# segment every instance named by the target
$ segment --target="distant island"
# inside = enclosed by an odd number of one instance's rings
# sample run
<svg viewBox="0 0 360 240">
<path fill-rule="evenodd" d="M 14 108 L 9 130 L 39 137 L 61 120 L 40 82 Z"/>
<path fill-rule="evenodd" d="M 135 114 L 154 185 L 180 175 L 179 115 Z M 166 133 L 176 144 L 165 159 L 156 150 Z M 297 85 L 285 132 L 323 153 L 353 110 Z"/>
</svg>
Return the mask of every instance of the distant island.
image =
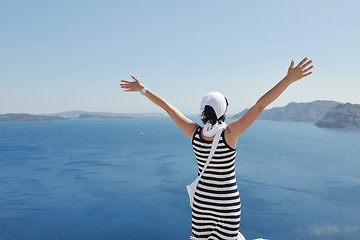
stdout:
<svg viewBox="0 0 360 240">
<path fill-rule="evenodd" d="M 116 115 L 113 116 L 109 115 L 91 114 L 80 114 L 78 118 L 81 119 L 116 119 L 129 118 L 133 118 L 132 116 L 128 116 Z"/>
<path fill-rule="evenodd" d="M 128 118 L 139 117 L 158 116 L 164 116 L 164 114 L 158 113 L 132 113 L 134 114 L 128 113 L 120 113 L 100 112 L 93 112 L 76 110 L 72 110 L 72 111 L 63 112 L 50 114 L 45 114 L 48 116 L 54 116 L 67 118 L 92 119 L 115 119 Z"/>
<path fill-rule="evenodd" d="M 258 119 L 266 120 L 283 121 L 288 121 L 311 122 L 315 122 L 323 118 L 327 111 L 332 107 L 336 106 L 341 103 L 334 101 L 316 100 L 318 101 L 314 101 L 306 103 L 300 103 L 292 102 L 285 106 L 281 107 L 275 107 L 271 109 L 265 109 L 260 115 Z M 243 115 L 248 109 L 245 110 L 235 115 L 231 118 L 237 118 Z"/>
<path fill-rule="evenodd" d="M 0 122 L 19 121 L 29 122 L 40 121 L 50 121 L 65 120 L 66 118 L 59 117 L 55 116 L 35 115 L 29 114 L 20 114 L 22 113 L 16 114 L 12 113 L 8 113 L 6 114 L 0 114 Z"/>
<path fill-rule="evenodd" d="M 325 115 L 324 118 L 316 122 L 315 125 L 319 127 L 330 128 L 356 129 L 360 129 L 360 104 L 355 104 L 347 103 L 345 104 L 340 104 L 329 109 Z"/>
<path fill-rule="evenodd" d="M 120 119 L 138 117 L 162 116 L 165 114 L 155 113 L 147 113 L 131 114 L 127 114 L 100 112 L 90 112 L 82 111 L 74 110 L 76 111 L 71 111 L 51 114 L 47 114 L 37 115 L 22 113 L 14 113 L 0 114 L 0 122 L 11 122 L 18 121 L 27 122 L 50 121 L 64 120 L 73 118 L 80 119 Z"/>
</svg>

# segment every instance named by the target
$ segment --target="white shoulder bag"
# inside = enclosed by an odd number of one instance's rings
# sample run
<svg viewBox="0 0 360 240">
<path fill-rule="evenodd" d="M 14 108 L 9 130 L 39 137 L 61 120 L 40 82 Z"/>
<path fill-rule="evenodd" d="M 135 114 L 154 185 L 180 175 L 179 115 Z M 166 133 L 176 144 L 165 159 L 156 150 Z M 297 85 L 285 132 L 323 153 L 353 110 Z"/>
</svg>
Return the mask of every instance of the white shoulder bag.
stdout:
<svg viewBox="0 0 360 240">
<path fill-rule="evenodd" d="M 220 137 L 224 129 L 225 128 L 223 128 L 218 131 L 213 140 L 213 141 L 210 153 L 206 163 L 205 164 L 202 171 L 198 177 L 189 185 L 186 186 L 188 194 L 189 194 L 191 208 L 193 208 L 193 204 L 195 192 L 199 181 L 204 172 L 213 156 L 217 147 Z"/>
</svg>

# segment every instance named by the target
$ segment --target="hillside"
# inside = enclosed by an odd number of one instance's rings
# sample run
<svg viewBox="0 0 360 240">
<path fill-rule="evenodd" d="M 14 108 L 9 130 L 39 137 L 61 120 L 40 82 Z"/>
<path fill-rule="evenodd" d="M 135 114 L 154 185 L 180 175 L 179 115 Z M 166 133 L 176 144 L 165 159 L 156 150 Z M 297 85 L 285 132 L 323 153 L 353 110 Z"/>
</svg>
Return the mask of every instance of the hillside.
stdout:
<svg viewBox="0 0 360 240">
<path fill-rule="evenodd" d="M 311 122 L 315 122 L 323 118 L 326 113 L 330 108 L 340 104 L 339 102 L 333 101 L 318 100 L 312 102 L 304 103 L 300 103 L 292 102 L 287 105 L 283 107 L 275 107 L 271 109 L 265 109 L 261 114 L 258 119 L 266 120 L 283 121 L 290 121 Z M 233 116 L 233 118 L 237 118 L 243 115 L 248 109 L 245 110 Z"/>
<path fill-rule="evenodd" d="M 324 118 L 316 122 L 315 125 L 319 127 L 330 128 L 356 129 L 360 129 L 360 104 L 355 104 L 348 103 L 344 104 L 341 104 L 336 106 L 329 109 L 325 115 Z"/>
</svg>

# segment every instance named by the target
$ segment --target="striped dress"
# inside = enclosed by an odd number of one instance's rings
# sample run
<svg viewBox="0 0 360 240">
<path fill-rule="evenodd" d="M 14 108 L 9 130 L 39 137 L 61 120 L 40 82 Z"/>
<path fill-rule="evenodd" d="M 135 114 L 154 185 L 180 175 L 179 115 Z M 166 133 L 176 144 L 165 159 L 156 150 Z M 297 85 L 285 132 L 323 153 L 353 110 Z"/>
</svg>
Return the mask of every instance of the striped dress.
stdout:
<svg viewBox="0 0 360 240">
<path fill-rule="evenodd" d="M 235 177 L 235 162 L 236 150 L 230 147 L 224 140 L 224 131 L 223 131 L 217 148 L 209 164 L 199 182 L 195 194 L 192 212 L 192 231 L 193 235 L 190 239 L 201 240 L 218 240 L 222 239 L 231 240 L 236 240 L 239 230 L 241 210 L 241 203 Z M 198 164 L 198 175 L 200 175 L 203 167 L 207 160 L 211 149 L 212 141 L 207 141 L 201 137 L 201 126 L 195 132 L 193 138 L 192 143 Z"/>
</svg>

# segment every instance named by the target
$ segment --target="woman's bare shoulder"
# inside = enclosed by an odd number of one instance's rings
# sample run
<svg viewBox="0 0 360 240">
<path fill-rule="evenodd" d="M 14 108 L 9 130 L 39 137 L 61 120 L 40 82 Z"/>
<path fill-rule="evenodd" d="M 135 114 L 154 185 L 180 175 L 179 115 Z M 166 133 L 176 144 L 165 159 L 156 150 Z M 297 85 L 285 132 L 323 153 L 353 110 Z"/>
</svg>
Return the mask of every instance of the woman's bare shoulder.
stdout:
<svg viewBox="0 0 360 240">
<path fill-rule="evenodd" d="M 225 129 L 224 138 L 226 139 L 224 139 L 229 146 L 234 149 L 236 148 L 238 137 L 236 137 L 236 135 L 231 133 L 230 129 L 231 128 L 227 127 Z"/>
</svg>

